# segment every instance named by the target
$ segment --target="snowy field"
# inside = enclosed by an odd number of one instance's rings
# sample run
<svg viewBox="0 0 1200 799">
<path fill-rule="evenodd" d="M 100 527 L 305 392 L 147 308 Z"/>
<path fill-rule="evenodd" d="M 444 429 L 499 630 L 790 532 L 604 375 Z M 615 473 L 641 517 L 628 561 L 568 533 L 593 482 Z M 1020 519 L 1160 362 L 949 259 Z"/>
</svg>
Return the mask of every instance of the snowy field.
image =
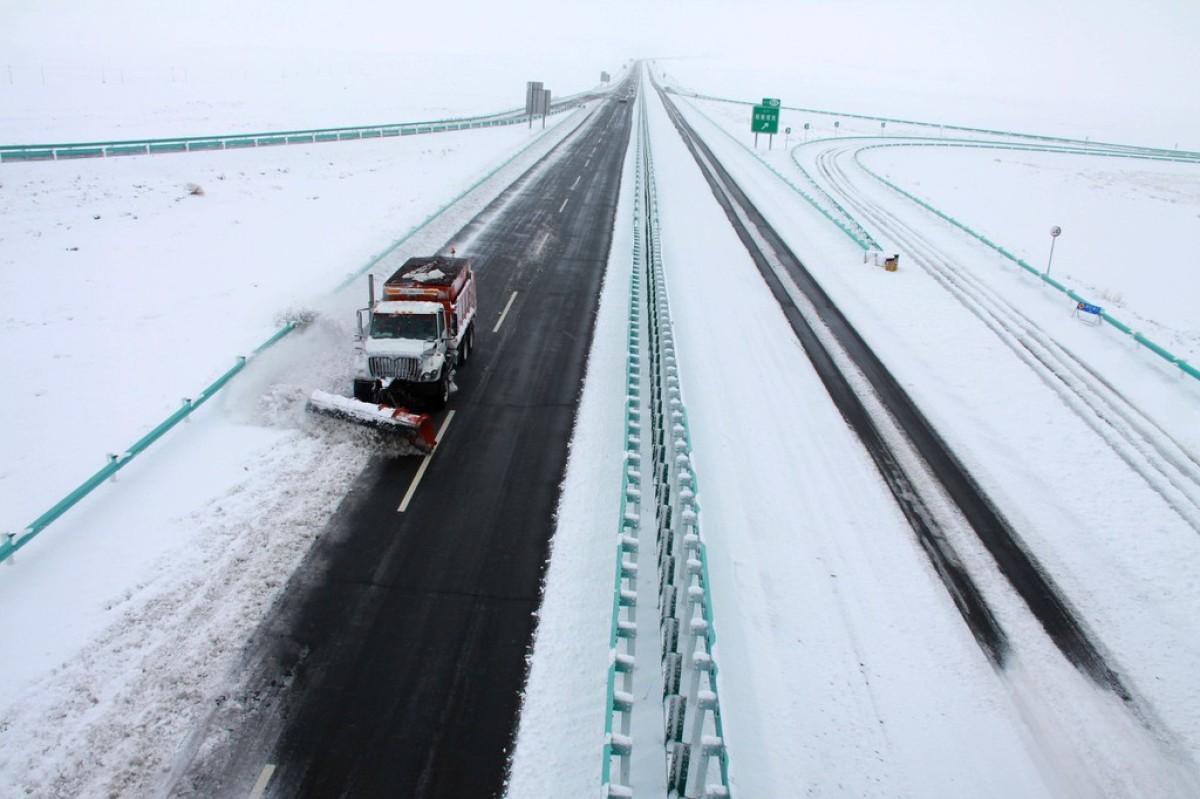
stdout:
<svg viewBox="0 0 1200 799">
<path fill-rule="evenodd" d="M 1115 315 L 1194 363 L 1200 361 L 1200 274 L 1189 251 L 1192 243 L 1200 239 L 1200 164 L 1159 163 L 1118 158 L 913 147 L 870 151 L 863 162 L 889 179 L 1042 268 L 1049 258 L 1049 228 L 1056 223 L 1065 231 L 1056 245 L 1051 273 L 1112 311 Z"/>
</svg>

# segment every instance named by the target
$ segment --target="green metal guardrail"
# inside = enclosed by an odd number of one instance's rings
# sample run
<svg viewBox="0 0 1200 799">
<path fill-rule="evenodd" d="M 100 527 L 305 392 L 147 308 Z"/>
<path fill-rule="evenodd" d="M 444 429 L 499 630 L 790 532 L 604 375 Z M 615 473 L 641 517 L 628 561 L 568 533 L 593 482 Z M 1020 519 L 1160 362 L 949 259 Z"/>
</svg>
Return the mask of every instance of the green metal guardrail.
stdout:
<svg viewBox="0 0 1200 799">
<path fill-rule="evenodd" d="M 666 276 L 662 256 L 656 180 L 644 99 L 639 135 L 644 143 L 641 152 L 644 163 L 645 229 L 650 388 L 653 468 L 659 533 L 658 561 L 660 578 L 659 610 L 663 633 L 664 710 L 668 759 L 668 790 L 679 796 L 730 795 L 729 762 L 718 687 L 717 642 L 706 541 L 700 522 L 699 483 L 696 472 L 688 412 L 682 392 Z M 709 761 L 715 757 L 718 765 L 718 782 L 708 782 Z M 690 735 L 683 732 L 684 723 L 691 724 Z"/>
<path fill-rule="evenodd" d="M 528 116 L 520 109 L 512 109 L 487 115 L 404 123 L 218 135 L 48 144 L 0 145 L 0 163 L 203 151 L 294 144 L 303 144 L 435 133 L 477 128 L 512 125 L 527 122 Z M 562 98 L 551 104 L 550 114 L 556 114 L 573 109 L 595 93 L 584 92 Z"/>
<path fill-rule="evenodd" d="M 641 140 L 636 142 L 632 261 L 627 318 L 627 340 L 626 377 L 624 394 L 625 424 L 623 447 L 625 454 L 622 477 L 609 646 L 610 655 L 607 677 L 605 725 L 601 767 L 601 781 L 606 799 L 631 796 L 631 768 L 633 741 L 630 733 L 633 704 L 632 676 L 635 663 L 637 589 L 636 583 L 640 561 L 640 533 L 642 529 L 642 487 L 641 474 L 642 424 L 641 286 L 644 250 L 642 238 L 644 223 L 641 189 L 644 179 L 640 156 Z M 612 761 L 614 757 L 619 758 L 619 781 L 613 780 Z M 614 721 L 620 714 L 620 730 L 614 730 Z M 627 556 L 637 558 L 632 564 L 626 560 Z M 621 690 L 617 688 L 618 679 L 622 680 Z"/>
<path fill-rule="evenodd" d="M 1177 150 L 1072 138 L 1000 130 L 900 118 L 833 111 L 829 110 L 785 105 L 782 109 L 820 115 L 932 128 L 996 136 L 1027 139 L 1044 142 L 1053 142 L 1161 153 L 1191 160 L 1200 159 L 1200 152 L 1187 150 Z M 699 93 L 692 91 L 675 89 L 668 91 L 701 99 L 740 105 L 754 106 L 758 102 L 727 98 Z"/>
<path fill-rule="evenodd" d="M 8 559 L 142 452 L 205 403 L 245 367 L 248 361 L 258 356 L 300 327 L 297 321 L 288 321 L 262 343 L 253 349 L 250 356 L 239 356 L 233 366 L 205 388 L 193 399 L 186 400 L 181 408 L 170 415 L 121 454 L 112 456 L 106 465 L 57 502 L 48 510 L 18 532 L 6 532 L 0 542 L 0 564 Z M 337 293 L 409 240 L 443 213 L 530 149 L 555 128 L 549 128 L 447 202 L 341 282 L 332 292 Z"/>
<path fill-rule="evenodd" d="M 855 162 L 869 175 L 892 190 L 972 237 L 1075 302 L 1096 305 L 1049 275 L 1040 271 L 1018 256 L 962 222 L 895 184 L 862 163 L 861 154 L 865 151 L 892 147 L 949 146 L 940 142 L 889 142 L 873 144 L 857 149 L 854 154 Z M 1200 380 L 1199 369 L 1115 318 L 1105 310 L 1101 309 L 1098 315 L 1104 321 L 1168 363 L 1177 367 L 1190 377 Z M 962 146 L 975 149 L 990 149 L 1037 150 L 1051 152 L 1129 158 L 1144 158 L 1135 154 L 1124 152 L 1119 153 L 1080 151 L 1005 144 L 984 144 L 973 142 Z M 1165 160 L 1151 156 L 1152 160 Z"/>
</svg>

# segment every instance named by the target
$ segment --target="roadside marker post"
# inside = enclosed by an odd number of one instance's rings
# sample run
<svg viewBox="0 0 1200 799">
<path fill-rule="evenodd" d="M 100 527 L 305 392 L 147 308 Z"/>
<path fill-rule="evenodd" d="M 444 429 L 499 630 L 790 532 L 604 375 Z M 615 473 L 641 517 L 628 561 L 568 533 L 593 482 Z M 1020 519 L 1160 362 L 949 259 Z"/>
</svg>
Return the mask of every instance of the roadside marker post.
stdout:
<svg viewBox="0 0 1200 799">
<path fill-rule="evenodd" d="M 1061 227 L 1056 225 L 1050 229 L 1051 245 L 1045 276 L 1049 276 L 1052 264 L 1052 260 L 1054 252 L 1054 248 L 1057 237 L 1061 235 L 1062 231 Z"/>
</svg>

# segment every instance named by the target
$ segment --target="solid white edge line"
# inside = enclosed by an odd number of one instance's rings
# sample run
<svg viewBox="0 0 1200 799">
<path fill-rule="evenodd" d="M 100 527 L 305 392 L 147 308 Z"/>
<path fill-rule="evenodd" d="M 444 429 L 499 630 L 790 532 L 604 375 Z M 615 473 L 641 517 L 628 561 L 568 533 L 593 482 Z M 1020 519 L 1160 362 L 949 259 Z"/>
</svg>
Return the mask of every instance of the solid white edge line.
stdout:
<svg viewBox="0 0 1200 799">
<path fill-rule="evenodd" d="M 513 292 L 505 306 L 492 332 L 494 333 L 498 332 L 506 317 L 518 293 L 517 291 L 513 291 Z"/>
<path fill-rule="evenodd" d="M 264 766 L 251 790 L 248 799 L 259 799 L 263 796 L 277 765 L 268 763 Z"/>
<path fill-rule="evenodd" d="M 426 454 L 397 510 L 402 513 L 406 511 L 425 472 L 428 467 L 429 463 L 442 439 L 444 434 L 455 414 L 456 410 L 450 410 L 443 422 L 437 434 L 437 441 L 432 451 Z"/>
<path fill-rule="evenodd" d="M 563 202 L 560 206 L 557 213 L 561 213 L 569 201 L 569 197 L 565 199 L 564 200 Z"/>
</svg>

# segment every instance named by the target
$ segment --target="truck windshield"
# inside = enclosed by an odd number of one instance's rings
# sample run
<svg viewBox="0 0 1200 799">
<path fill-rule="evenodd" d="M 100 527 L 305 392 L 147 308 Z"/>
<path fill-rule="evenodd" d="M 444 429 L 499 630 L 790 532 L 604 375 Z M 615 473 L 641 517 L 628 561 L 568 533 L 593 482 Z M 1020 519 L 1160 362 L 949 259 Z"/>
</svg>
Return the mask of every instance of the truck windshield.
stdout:
<svg viewBox="0 0 1200 799">
<path fill-rule="evenodd" d="M 429 314 L 399 314 L 393 315 L 373 314 L 370 332 L 370 338 L 386 339 L 434 340 L 437 336 L 436 317 Z"/>
</svg>

